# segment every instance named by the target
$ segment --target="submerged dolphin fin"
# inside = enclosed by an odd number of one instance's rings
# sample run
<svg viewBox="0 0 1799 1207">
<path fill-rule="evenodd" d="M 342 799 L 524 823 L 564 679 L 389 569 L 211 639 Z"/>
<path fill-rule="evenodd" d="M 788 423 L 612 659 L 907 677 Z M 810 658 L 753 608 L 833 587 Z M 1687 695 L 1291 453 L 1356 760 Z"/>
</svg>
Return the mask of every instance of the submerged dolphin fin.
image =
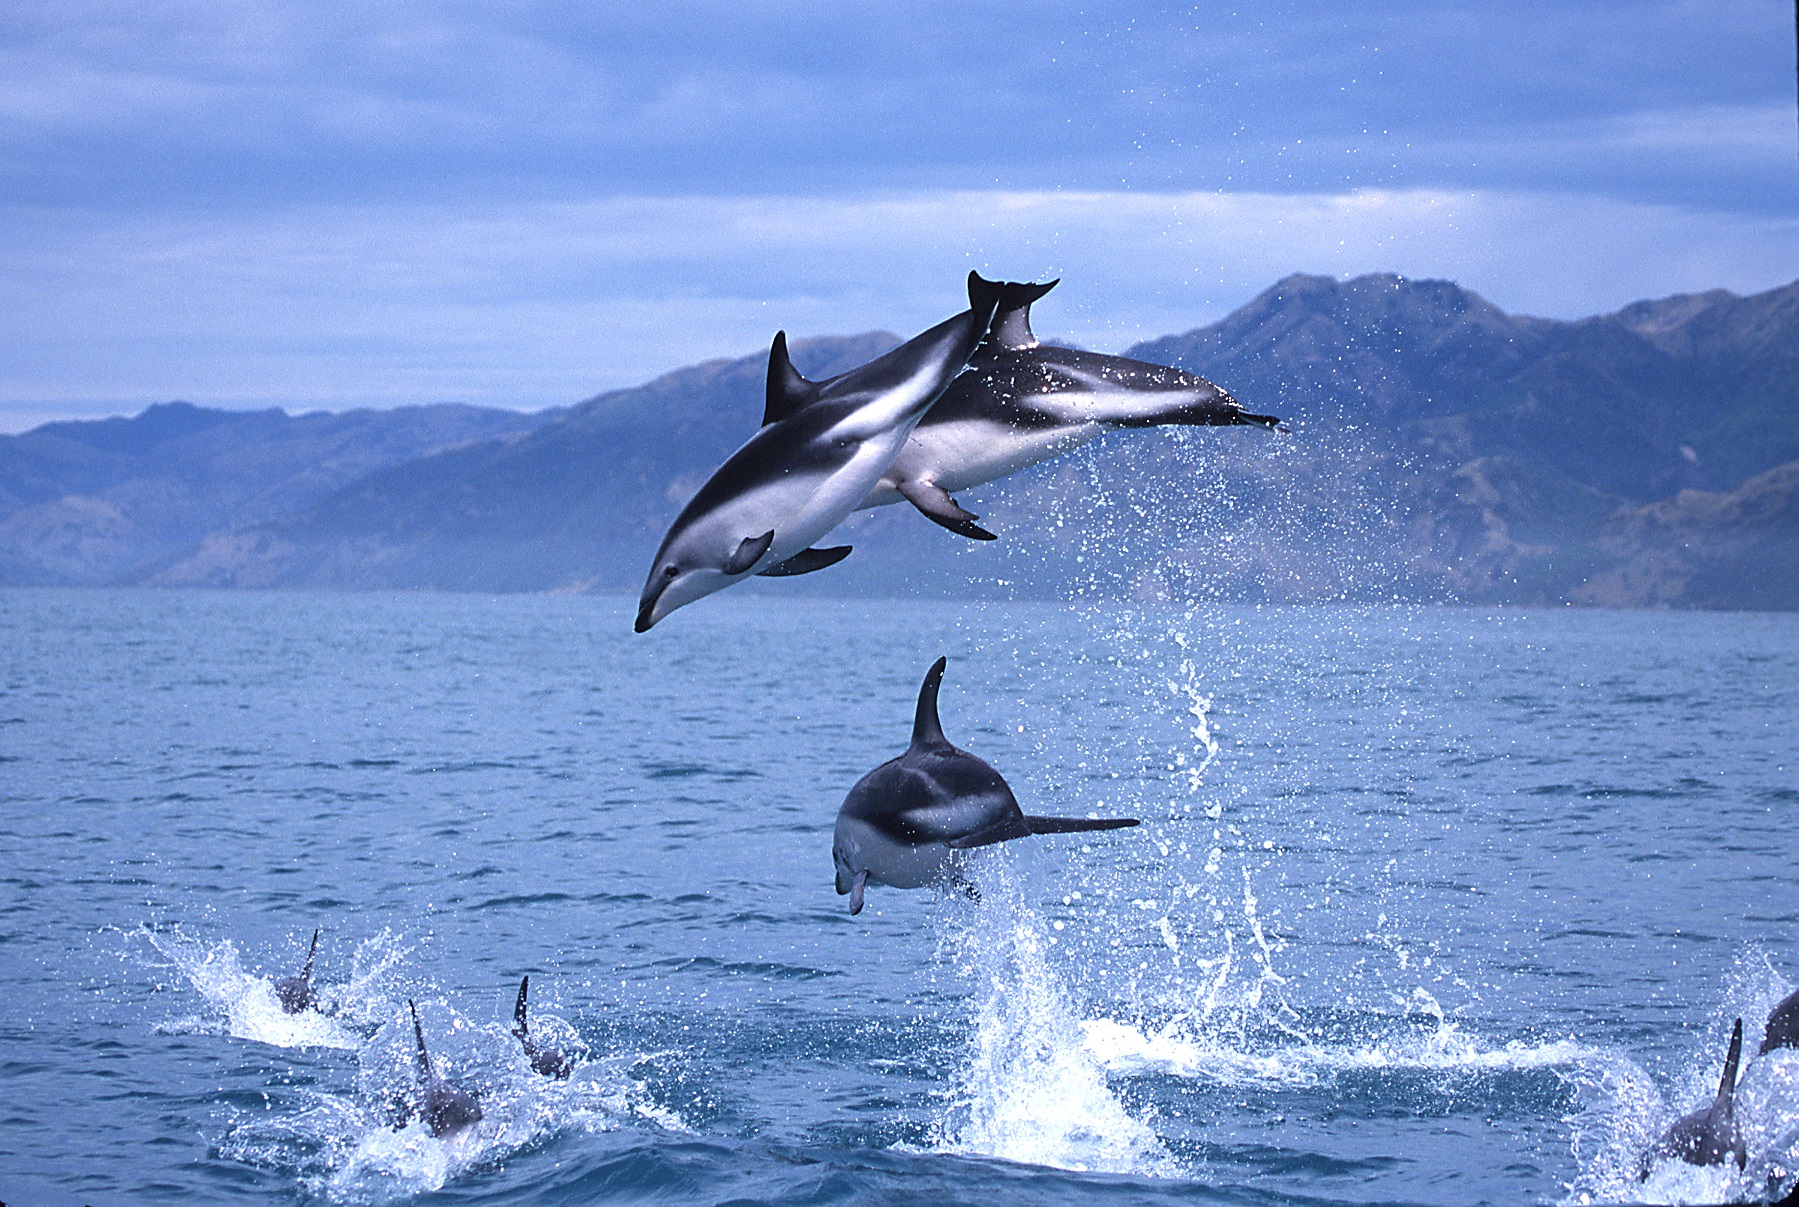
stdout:
<svg viewBox="0 0 1799 1207">
<path fill-rule="evenodd" d="M 809 548 L 779 563 L 757 572 L 757 576 L 778 577 L 803 575 L 832 566 L 849 555 L 853 546 L 822 548 Z"/>
<path fill-rule="evenodd" d="M 850 898 L 850 912 L 852 916 L 859 914 L 864 906 L 864 892 L 869 873 L 864 870 L 856 873 L 849 890 Z"/>
<path fill-rule="evenodd" d="M 1008 817 L 985 828 L 963 836 L 947 840 L 945 846 L 955 850 L 970 849 L 1028 836 L 1033 833 L 1024 820 L 1017 817 Z"/>
<path fill-rule="evenodd" d="M 772 529 L 758 537 L 746 537 L 722 567 L 723 572 L 728 575 L 735 575 L 745 573 L 767 552 L 773 541 L 775 533 Z"/>
<path fill-rule="evenodd" d="M 1030 327 L 1029 312 L 1030 305 L 1045 295 L 1059 283 L 1059 278 L 1044 284 L 1009 282 L 1000 283 L 1000 300 L 991 324 L 988 338 L 996 346 L 1011 349 L 1029 349 L 1037 346 L 1039 342 Z"/>
<path fill-rule="evenodd" d="M 957 534 L 977 540 L 995 540 L 995 535 L 981 528 L 974 521 L 979 517 L 962 509 L 945 490 L 933 483 L 911 480 L 898 483 L 897 490 L 924 515 L 935 523 Z"/>
<path fill-rule="evenodd" d="M 322 930 L 315 927 L 315 932 L 313 936 L 300 978 L 303 983 L 309 983 L 312 972 L 317 945 Z"/>
<path fill-rule="evenodd" d="M 789 418 L 816 397 L 817 386 L 800 375 L 793 365 L 789 355 L 785 334 L 783 330 L 775 335 L 771 348 L 768 366 L 765 409 L 763 426 Z"/>
<path fill-rule="evenodd" d="M 528 1034 L 527 1012 L 528 975 L 522 977 L 515 1007 L 515 1022 L 514 1035 L 522 1039 Z"/>
<path fill-rule="evenodd" d="M 946 657 L 940 657 L 929 670 L 922 684 L 916 707 L 914 730 L 911 743 L 911 749 L 953 749 L 941 730 L 937 706 L 939 689 L 947 663 Z"/>
<path fill-rule="evenodd" d="M 1116 818 L 1102 819 L 1041 817 L 1026 815 L 1023 821 L 1031 834 L 1067 833 L 1110 830 L 1139 826 L 1140 820 L 1132 818 Z"/>
</svg>

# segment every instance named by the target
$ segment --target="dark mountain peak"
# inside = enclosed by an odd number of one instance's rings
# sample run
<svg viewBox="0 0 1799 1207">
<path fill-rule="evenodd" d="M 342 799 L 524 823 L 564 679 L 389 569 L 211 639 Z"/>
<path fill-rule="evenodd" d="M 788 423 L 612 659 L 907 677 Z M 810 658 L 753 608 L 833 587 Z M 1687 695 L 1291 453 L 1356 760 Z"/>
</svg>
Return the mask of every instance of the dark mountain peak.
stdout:
<svg viewBox="0 0 1799 1207">
<path fill-rule="evenodd" d="M 169 441 L 180 439 L 221 424 L 239 420 L 251 413 L 202 407 L 182 400 L 150 405 L 134 417 L 115 417 L 97 421 L 67 421 L 42 425 L 31 433 L 71 439 L 103 451 L 129 455 L 141 454 Z"/>
</svg>

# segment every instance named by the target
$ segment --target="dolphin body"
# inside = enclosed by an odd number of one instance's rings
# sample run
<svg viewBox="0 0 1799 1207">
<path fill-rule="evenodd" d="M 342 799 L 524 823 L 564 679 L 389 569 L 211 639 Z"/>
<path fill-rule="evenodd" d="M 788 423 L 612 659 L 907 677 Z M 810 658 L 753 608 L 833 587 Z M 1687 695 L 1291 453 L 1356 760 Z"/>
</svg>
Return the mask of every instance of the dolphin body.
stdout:
<svg viewBox="0 0 1799 1207">
<path fill-rule="evenodd" d="M 441 1139 L 460 1133 L 481 1120 L 482 1111 L 474 1095 L 439 1076 L 433 1068 L 426 1047 L 415 1003 L 408 998 L 408 1004 L 415 1030 L 417 1069 L 422 1093 L 416 1105 L 409 1103 L 401 1111 L 397 1126 L 403 1127 L 410 1122 L 415 1112 L 423 1118 L 433 1136 Z"/>
<path fill-rule="evenodd" d="M 296 1014 L 306 1009 L 317 1007 L 317 997 L 310 983 L 316 949 L 321 931 L 316 928 L 302 972 L 298 975 L 278 979 L 273 986 L 285 1014 Z"/>
<path fill-rule="evenodd" d="M 905 446 L 858 509 L 872 508 L 907 500 L 932 521 L 972 540 L 995 539 L 950 497 L 953 492 L 985 484 L 1073 450 L 1112 430 L 1170 425 L 1281 427 L 1278 418 L 1250 414 L 1221 387 L 1186 371 L 1125 358 L 1041 344 L 1030 329 L 1029 307 L 1059 282 L 1043 284 L 1005 283 L 988 337 L 969 360 L 968 371 L 954 381 L 914 429 Z"/>
<path fill-rule="evenodd" d="M 1718 1092 L 1712 1106 L 1684 1116 L 1672 1124 L 1650 1153 L 1650 1158 L 1673 1158 L 1695 1166 L 1721 1165 L 1732 1157 L 1740 1170 L 1746 1163 L 1745 1141 L 1734 1120 L 1734 1096 L 1742 1044 L 1742 1021 L 1739 1017 L 1734 1027 Z"/>
<path fill-rule="evenodd" d="M 915 425 L 962 369 L 985 335 L 1000 298 L 1001 286 L 969 273 L 969 309 L 863 366 L 822 382 L 808 382 L 792 366 L 783 332 L 776 335 L 770 352 L 764 425 L 714 473 L 680 512 L 662 542 L 641 595 L 635 630 L 645 632 L 671 611 L 756 574 L 775 576 L 807 573 L 828 566 L 849 553 L 848 547 L 820 551 L 809 547 L 847 517 L 870 492 L 904 446 Z"/>
<path fill-rule="evenodd" d="M 1135 818 L 1084 819 L 1025 816 L 1002 776 L 987 762 L 948 743 L 941 729 L 936 702 L 947 659 L 939 658 L 928 671 L 919 695 L 911 744 L 905 753 L 868 773 L 849 792 L 836 821 L 833 850 L 838 895 L 849 894 L 851 915 L 861 912 L 868 882 L 904 889 L 959 880 L 961 851 L 1034 834 L 1108 830 L 1139 825 Z"/>
<path fill-rule="evenodd" d="M 527 998 L 529 977 L 522 977 L 515 1008 L 515 1025 L 513 1033 L 519 1040 L 532 1069 L 539 1074 L 559 1080 L 567 1079 L 571 1075 L 572 1067 L 570 1061 L 556 1049 L 539 1045 L 530 1035 L 527 1020 Z"/>
<path fill-rule="evenodd" d="M 1795 990 L 1774 1007 L 1770 1014 L 1758 1054 L 1765 1054 L 1781 1047 L 1799 1049 L 1799 990 Z"/>
</svg>

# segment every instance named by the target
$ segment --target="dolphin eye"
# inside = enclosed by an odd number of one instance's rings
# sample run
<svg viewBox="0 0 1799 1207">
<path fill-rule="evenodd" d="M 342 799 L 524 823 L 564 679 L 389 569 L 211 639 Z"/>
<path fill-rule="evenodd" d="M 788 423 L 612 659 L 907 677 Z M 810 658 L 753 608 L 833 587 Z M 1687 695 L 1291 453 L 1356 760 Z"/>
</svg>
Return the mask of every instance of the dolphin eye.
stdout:
<svg viewBox="0 0 1799 1207">
<path fill-rule="evenodd" d="M 671 579 L 677 576 L 679 572 L 677 567 L 671 564 L 664 569 L 664 576 Z"/>
</svg>

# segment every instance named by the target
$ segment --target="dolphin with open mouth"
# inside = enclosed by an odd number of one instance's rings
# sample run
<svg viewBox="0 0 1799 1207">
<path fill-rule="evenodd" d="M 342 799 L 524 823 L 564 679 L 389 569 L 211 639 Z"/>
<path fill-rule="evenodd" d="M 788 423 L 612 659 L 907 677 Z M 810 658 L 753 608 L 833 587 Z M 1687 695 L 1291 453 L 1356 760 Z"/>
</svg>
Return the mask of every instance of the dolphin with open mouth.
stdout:
<svg viewBox="0 0 1799 1207">
<path fill-rule="evenodd" d="M 755 574 L 776 576 L 808 573 L 837 562 L 850 548 L 814 549 L 810 546 L 854 511 L 891 465 L 919 420 L 963 369 L 987 332 L 1001 296 L 1001 286 L 969 273 L 969 309 L 863 366 L 822 382 L 808 382 L 792 367 L 783 333 L 777 333 L 770 353 L 764 426 L 714 473 L 676 517 L 657 553 L 641 596 L 634 630 L 643 633 L 674 610 Z"/>
</svg>

